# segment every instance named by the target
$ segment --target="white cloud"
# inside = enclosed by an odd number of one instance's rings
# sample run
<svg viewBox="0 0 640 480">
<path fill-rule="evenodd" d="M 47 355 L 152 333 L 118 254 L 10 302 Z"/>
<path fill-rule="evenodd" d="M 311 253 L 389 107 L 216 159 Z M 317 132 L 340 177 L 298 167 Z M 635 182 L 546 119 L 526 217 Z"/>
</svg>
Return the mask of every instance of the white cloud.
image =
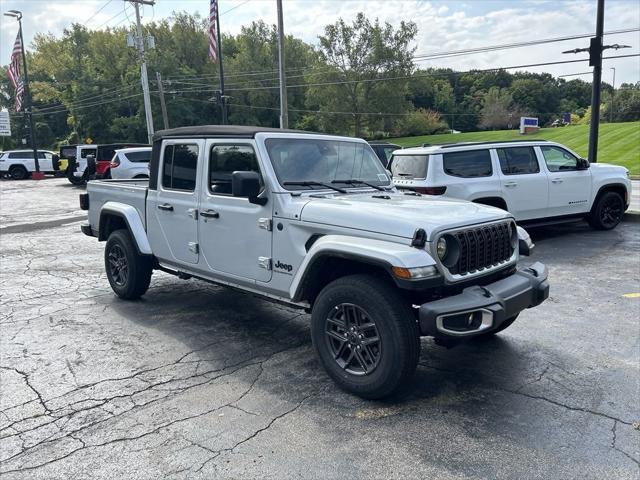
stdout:
<svg viewBox="0 0 640 480">
<path fill-rule="evenodd" d="M 361 11 L 397 26 L 401 20 L 417 22 L 419 31 L 416 44 L 418 54 L 469 48 L 591 32 L 595 29 L 595 3 L 576 0 L 497 2 L 394 0 L 379 1 L 371 0 L 332 1 L 284 0 L 285 28 L 287 32 L 315 44 L 326 26 L 340 18 L 350 22 Z M 25 39 L 29 42 L 35 32 L 50 32 L 58 36 L 72 22 L 86 23 L 89 28 L 97 28 L 103 25 L 125 25 L 134 19 L 132 7 L 127 7 L 128 15 L 122 11 L 126 3 L 121 0 L 113 0 L 100 12 L 93 14 L 105 4 L 106 0 L 47 1 L 43 0 L 1 0 L 0 7 L 1 12 L 14 8 L 24 11 Z M 423 62 L 422 66 L 449 67 L 461 70 L 546 62 L 580 58 L 561 54 L 562 50 L 588 46 L 588 39 Z M 237 34 L 242 26 L 259 19 L 271 24 L 276 22 L 275 0 L 220 0 L 220 12 L 238 7 L 221 17 L 222 31 Z M 606 5 L 605 30 L 639 27 L 640 23 L 640 2 L 632 0 L 609 0 Z M 208 0 L 157 1 L 155 8 L 144 7 L 144 21 L 168 17 L 173 10 L 182 10 L 207 16 Z M 605 67 L 616 66 L 618 82 L 640 82 L 640 62 L 637 57 L 606 62 Z M 0 63 L 7 64 L 17 29 L 14 19 L 3 17 L 0 23 Z M 637 53 L 640 49 L 640 35 L 635 33 L 605 37 L 608 43 L 627 43 L 635 48 L 616 53 Z M 533 71 L 547 71 L 556 75 L 590 70 L 587 65 L 582 63 L 529 69 Z M 612 50 L 605 55 L 617 55 Z"/>
</svg>

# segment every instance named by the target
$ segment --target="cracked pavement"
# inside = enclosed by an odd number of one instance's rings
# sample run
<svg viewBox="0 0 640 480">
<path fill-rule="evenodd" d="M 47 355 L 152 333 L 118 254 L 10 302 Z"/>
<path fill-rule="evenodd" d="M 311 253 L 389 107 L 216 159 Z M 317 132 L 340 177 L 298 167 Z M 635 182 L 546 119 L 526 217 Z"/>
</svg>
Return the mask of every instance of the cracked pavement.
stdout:
<svg viewBox="0 0 640 480">
<path fill-rule="evenodd" d="M 383 402 L 365 401 L 340 391 L 322 370 L 311 346 L 307 314 L 196 280 L 186 281 L 155 271 L 150 290 L 140 301 L 126 302 L 113 296 L 103 270 L 103 244 L 79 233 L 77 194 L 83 191 L 61 178 L 42 181 L 0 181 L 0 246 L 2 297 L 0 328 L 0 475 L 3 479 L 46 478 L 386 478 L 640 478 L 640 298 L 626 298 L 623 294 L 640 292 L 640 224 L 627 220 L 612 232 L 595 232 L 580 223 L 530 230 L 538 249 L 528 262 L 543 261 L 550 267 L 551 298 L 540 307 L 523 312 L 516 323 L 497 337 L 446 349 L 425 338 L 416 378 L 405 392 Z"/>
</svg>

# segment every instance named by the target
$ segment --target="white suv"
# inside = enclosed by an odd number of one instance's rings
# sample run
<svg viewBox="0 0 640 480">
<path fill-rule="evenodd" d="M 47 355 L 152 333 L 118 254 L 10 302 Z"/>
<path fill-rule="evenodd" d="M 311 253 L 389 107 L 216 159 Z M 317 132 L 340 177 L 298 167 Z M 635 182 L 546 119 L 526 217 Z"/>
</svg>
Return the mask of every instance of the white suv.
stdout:
<svg viewBox="0 0 640 480">
<path fill-rule="evenodd" d="M 149 178 L 149 162 L 151 158 L 151 147 L 138 147 L 134 148 L 128 148 L 116 150 L 115 154 L 111 162 L 110 167 L 111 178 L 118 179 Z"/>
<path fill-rule="evenodd" d="M 35 164 L 33 156 L 33 150 L 13 150 L 11 151 L 0 152 L 0 174 L 8 174 L 12 179 L 17 180 L 27 179 L 35 169 Z M 39 170 L 44 173 L 56 173 L 59 169 L 59 158 L 57 154 L 50 151 L 38 150 L 38 156 Z"/>
<path fill-rule="evenodd" d="M 630 203 L 631 185 L 627 168 L 605 164 L 592 164 L 564 146 L 556 143 L 538 140 L 483 143 L 465 143 L 409 148 L 394 152 L 390 167 L 396 187 L 430 195 L 440 195 L 468 200 L 504 209 L 512 213 L 518 222 L 529 223 L 570 220 L 583 217 L 596 229 L 612 229 L 619 223 Z"/>
</svg>

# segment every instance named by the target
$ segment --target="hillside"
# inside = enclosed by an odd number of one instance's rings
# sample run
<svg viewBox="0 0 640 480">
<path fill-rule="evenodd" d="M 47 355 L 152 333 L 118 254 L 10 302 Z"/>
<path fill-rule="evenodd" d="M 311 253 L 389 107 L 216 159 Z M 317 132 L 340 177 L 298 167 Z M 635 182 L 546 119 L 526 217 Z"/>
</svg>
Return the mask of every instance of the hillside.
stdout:
<svg viewBox="0 0 640 480">
<path fill-rule="evenodd" d="M 517 130 L 489 131 L 397 138 L 388 140 L 403 146 L 415 146 L 424 143 L 438 144 L 447 143 L 477 141 L 493 141 L 517 139 L 544 139 L 557 142 L 565 145 L 586 158 L 588 147 L 589 125 L 578 125 L 560 128 L 549 128 L 541 129 L 537 134 L 521 136 Z M 599 162 L 622 165 L 628 168 L 633 175 L 640 175 L 640 122 L 630 122 L 626 123 L 605 123 L 600 126 L 599 139 Z"/>
</svg>

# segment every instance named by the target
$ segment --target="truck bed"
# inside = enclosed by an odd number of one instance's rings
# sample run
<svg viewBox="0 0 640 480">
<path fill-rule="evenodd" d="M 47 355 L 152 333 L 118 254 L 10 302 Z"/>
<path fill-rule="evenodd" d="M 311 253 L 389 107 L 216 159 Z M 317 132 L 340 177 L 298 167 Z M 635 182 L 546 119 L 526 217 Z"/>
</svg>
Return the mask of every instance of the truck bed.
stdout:
<svg viewBox="0 0 640 480">
<path fill-rule="evenodd" d="M 89 222 L 94 229 L 98 229 L 101 210 L 104 204 L 110 201 L 128 205 L 136 209 L 144 223 L 146 229 L 146 201 L 148 189 L 148 179 L 134 179 L 118 180 L 111 179 L 107 180 L 93 180 L 87 183 L 87 191 L 90 197 L 89 214 L 88 216 Z"/>
</svg>

